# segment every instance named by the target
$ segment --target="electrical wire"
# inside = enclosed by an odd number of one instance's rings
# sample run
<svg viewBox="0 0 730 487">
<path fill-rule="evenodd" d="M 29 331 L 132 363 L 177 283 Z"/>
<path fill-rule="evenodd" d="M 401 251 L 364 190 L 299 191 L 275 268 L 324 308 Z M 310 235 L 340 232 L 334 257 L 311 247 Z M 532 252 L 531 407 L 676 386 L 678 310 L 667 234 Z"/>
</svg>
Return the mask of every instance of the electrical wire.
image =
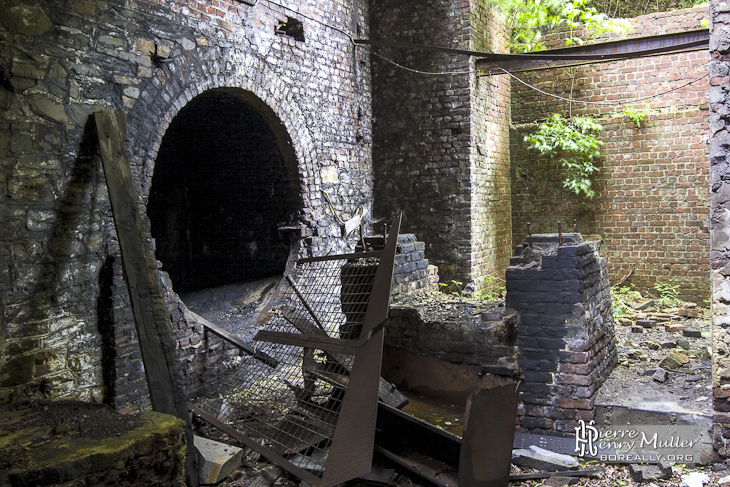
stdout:
<svg viewBox="0 0 730 487">
<path fill-rule="evenodd" d="M 656 94 L 622 100 L 610 101 L 593 101 L 562 97 L 562 96 L 544 91 L 526 82 L 503 68 L 499 68 L 505 73 L 529 88 L 542 94 L 565 101 L 572 103 L 578 103 L 598 105 L 619 105 L 627 103 L 633 103 L 644 100 L 661 96 L 675 91 L 708 77 L 709 73 L 706 74 L 698 78 L 695 78 L 682 85 Z"/>
<path fill-rule="evenodd" d="M 525 81 L 503 68 L 499 67 L 500 70 L 522 84 L 533 90 L 550 97 L 573 103 L 578 103 L 596 105 L 619 105 L 641 101 L 661 96 L 678 90 L 694 83 L 708 77 L 709 73 L 697 78 L 693 79 L 682 85 L 656 94 L 622 100 L 608 101 L 597 101 L 583 100 L 565 97 L 552 93 L 547 92 Z M 431 72 L 418 70 L 404 66 L 383 55 L 371 50 L 371 54 L 399 68 L 412 73 L 433 76 L 469 75 L 480 72 L 478 70 Z M 295 14 L 313 21 L 319 24 L 341 33 L 346 36 L 355 47 L 365 47 L 355 42 L 351 33 L 343 29 L 314 18 L 303 13 L 272 0 L 265 0 L 271 5 L 275 5 L 285 10 L 289 10 Z"/>
<path fill-rule="evenodd" d="M 376 52 L 372 51 L 371 50 L 371 54 L 376 56 L 387 62 L 392 64 L 404 70 L 418 74 L 431 75 L 457 75 L 470 74 L 478 72 L 477 70 L 460 71 L 448 72 L 430 72 L 422 71 L 411 68 L 406 67 Z"/>
<path fill-rule="evenodd" d="M 500 67 L 499 69 L 527 87 L 542 94 L 565 101 L 572 103 L 579 103 L 597 105 L 619 105 L 641 101 L 661 96 L 678 90 L 694 83 L 708 77 L 709 73 L 697 78 L 695 78 L 677 87 L 655 94 L 640 97 L 611 101 L 594 101 L 569 98 L 545 91 L 523 80 L 505 69 Z M 453 72 L 432 72 L 422 71 L 407 67 L 400 64 L 378 53 L 371 51 L 372 54 L 395 66 L 404 70 L 418 74 L 429 75 L 459 75 L 470 74 L 480 72 L 477 70 L 473 70 Z"/>
</svg>

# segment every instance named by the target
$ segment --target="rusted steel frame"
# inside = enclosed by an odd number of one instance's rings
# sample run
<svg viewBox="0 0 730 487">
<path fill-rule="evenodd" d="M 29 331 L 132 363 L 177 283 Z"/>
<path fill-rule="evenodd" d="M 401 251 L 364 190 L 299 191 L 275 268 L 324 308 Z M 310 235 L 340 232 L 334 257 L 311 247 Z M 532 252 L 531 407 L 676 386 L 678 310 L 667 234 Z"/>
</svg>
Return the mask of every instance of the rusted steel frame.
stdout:
<svg viewBox="0 0 730 487">
<path fill-rule="evenodd" d="M 200 322 L 206 330 L 214 334 L 225 341 L 235 346 L 244 352 L 271 367 L 274 368 L 279 365 L 279 361 L 265 353 L 257 350 L 248 343 L 224 329 L 218 326 L 201 316 L 193 312 L 188 310 L 195 318 L 195 320 Z"/>
<path fill-rule="evenodd" d="M 363 258 L 376 258 L 381 256 L 382 251 L 371 251 L 369 252 L 365 252 L 346 254 L 340 254 L 316 257 L 312 257 L 302 258 L 297 260 L 297 264 L 307 263 L 328 261 L 337 260 L 351 260 Z"/>
<path fill-rule="evenodd" d="M 291 286 L 298 298 L 317 325 L 318 327 L 326 333 L 326 330 L 321 321 L 306 299 L 304 297 L 296 284 L 290 276 L 286 274 L 285 278 Z"/>
<path fill-rule="evenodd" d="M 333 486 L 367 473 L 371 470 L 378 408 L 378 397 L 384 333 L 381 329 L 357 351 L 349 377 L 347 390 L 342 402 L 340 413 L 329 450 L 322 482 L 324 486 Z"/>
<path fill-rule="evenodd" d="M 514 54 L 507 58 L 496 59 L 481 58 L 476 62 L 481 75 L 503 74 L 505 70 L 512 73 L 551 68 L 573 66 L 660 55 L 681 52 L 703 50 L 709 48 L 709 30 L 704 29 L 686 32 L 612 41 L 569 48 L 555 49 L 520 55 Z"/>
<path fill-rule="evenodd" d="M 518 382 L 500 386 L 477 390 L 468 397 L 460 450 L 458 477 L 459 487 L 506 487 L 509 483 L 510 469 L 515 432 L 518 403 Z M 486 463 L 483 459 L 490 459 Z"/>
<path fill-rule="evenodd" d="M 314 486 L 321 486 L 321 479 L 313 475 L 307 471 L 294 465 L 284 458 L 243 434 L 221 421 L 197 407 L 189 404 L 189 410 L 196 415 L 232 438 L 242 443 L 249 448 L 255 451 L 270 461 L 276 464 L 289 473 L 301 479 Z"/>
<path fill-rule="evenodd" d="M 329 486 L 341 483 L 369 472 L 372 466 L 373 447 L 375 439 L 378 405 L 378 399 L 384 335 L 384 329 L 375 330 L 376 326 L 387 318 L 397 242 L 402 215 L 399 214 L 393 221 L 379 261 L 363 322 L 359 348 L 355 357 L 349 376 L 349 385 L 343 400 L 337 426 L 334 432 L 323 477 L 323 483 Z"/>
<path fill-rule="evenodd" d="M 597 476 L 604 473 L 604 469 L 593 469 L 591 470 L 568 471 L 540 472 L 525 474 L 510 475 L 509 479 L 512 481 L 526 480 L 547 478 L 555 476 L 562 477 L 580 477 Z"/>
<path fill-rule="evenodd" d="M 453 473 L 448 471 L 444 468 L 440 468 L 443 462 L 429 458 L 421 457 L 417 459 L 400 455 L 376 444 L 375 450 L 387 458 L 395 462 L 420 476 L 425 478 L 439 487 L 458 487 L 458 480 L 454 478 Z"/>
<path fill-rule="evenodd" d="M 561 222 L 560 222 L 559 221 L 557 225 L 558 227 L 558 233 L 559 241 L 558 239 L 559 246 L 562 246 L 563 244 L 562 224 Z"/>
<path fill-rule="evenodd" d="M 373 281 L 373 285 L 365 316 L 364 315 L 362 331 L 360 338 L 361 343 L 369 339 L 376 333 L 375 328 L 386 320 L 388 316 L 390 295 L 393 276 L 395 255 L 397 251 L 397 243 L 402 217 L 401 213 L 393 219 L 388 236 L 385 242 L 385 246 L 381 254 L 378 268 Z"/>
<path fill-rule="evenodd" d="M 277 332 L 273 331 L 261 330 L 255 335 L 254 340 L 287 345 L 309 348 L 314 348 L 328 352 L 353 355 L 357 352 L 359 343 L 354 341 L 322 336 L 305 335 L 297 333 Z"/>
</svg>

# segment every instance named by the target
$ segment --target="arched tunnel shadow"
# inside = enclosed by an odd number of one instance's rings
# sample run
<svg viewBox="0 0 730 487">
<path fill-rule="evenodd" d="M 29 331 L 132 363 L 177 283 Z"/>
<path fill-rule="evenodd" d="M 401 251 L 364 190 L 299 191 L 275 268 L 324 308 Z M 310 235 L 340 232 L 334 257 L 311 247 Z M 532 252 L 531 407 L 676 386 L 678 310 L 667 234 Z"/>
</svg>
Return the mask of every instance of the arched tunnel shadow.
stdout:
<svg viewBox="0 0 730 487">
<path fill-rule="evenodd" d="M 236 89 L 213 89 L 199 95 L 182 108 L 165 133 L 157 158 L 149 197 L 148 212 L 156 245 L 156 255 L 169 275 L 177 292 L 186 292 L 266 278 L 282 274 L 291 250 L 289 241 L 279 234 L 278 228 L 293 222 L 298 215 L 301 204 L 297 165 L 291 141 L 283 126 L 270 108 L 250 93 Z"/>
</svg>

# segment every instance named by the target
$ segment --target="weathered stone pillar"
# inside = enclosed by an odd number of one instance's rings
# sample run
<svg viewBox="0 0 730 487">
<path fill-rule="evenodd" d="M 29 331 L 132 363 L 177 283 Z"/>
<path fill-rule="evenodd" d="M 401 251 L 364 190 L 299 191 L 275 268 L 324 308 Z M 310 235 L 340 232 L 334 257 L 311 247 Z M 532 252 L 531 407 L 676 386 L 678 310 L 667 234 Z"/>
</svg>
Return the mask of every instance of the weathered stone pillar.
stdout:
<svg viewBox="0 0 730 487">
<path fill-rule="evenodd" d="M 713 362 L 714 422 L 714 448 L 724 457 L 730 456 L 730 269 L 730 145 L 730 135 L 727 130 L 730 125 L 730 98 L 728 94 L 730 90 L 730 2 L 714 0 L 710 2 L 711 35 L 710 44 L 710 161 L 711 195 L 711 255 L 712 299 Z"/>
</svg>

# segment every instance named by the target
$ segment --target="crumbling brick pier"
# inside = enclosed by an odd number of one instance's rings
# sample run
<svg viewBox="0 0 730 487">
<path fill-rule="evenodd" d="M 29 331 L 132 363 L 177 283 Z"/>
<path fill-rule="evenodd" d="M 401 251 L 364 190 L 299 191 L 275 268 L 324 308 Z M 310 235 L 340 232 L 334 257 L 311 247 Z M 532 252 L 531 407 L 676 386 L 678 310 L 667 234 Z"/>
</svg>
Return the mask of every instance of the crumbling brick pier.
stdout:
<svg viewBox="0 0 730 487">
<path fill-rule="evenodd" d="M 599 256 L 598 242 L 584 241 L 580 234 L 563 234 L 562 239 L 556 234 L 532 235 L 531 241 L 519 245 L 506 273 L 506 305 L 518 312 L 517 339 L 517 358 L 523 381 L 520 389 L 523 408 L 520 419 L 520 427 L 535 433 L 557 432 L 562 434 L 573 432 L 578 420 L 592 420 L 595 395 L 617 362 L 607 265 L 606 259 Z"/>
</svg>

